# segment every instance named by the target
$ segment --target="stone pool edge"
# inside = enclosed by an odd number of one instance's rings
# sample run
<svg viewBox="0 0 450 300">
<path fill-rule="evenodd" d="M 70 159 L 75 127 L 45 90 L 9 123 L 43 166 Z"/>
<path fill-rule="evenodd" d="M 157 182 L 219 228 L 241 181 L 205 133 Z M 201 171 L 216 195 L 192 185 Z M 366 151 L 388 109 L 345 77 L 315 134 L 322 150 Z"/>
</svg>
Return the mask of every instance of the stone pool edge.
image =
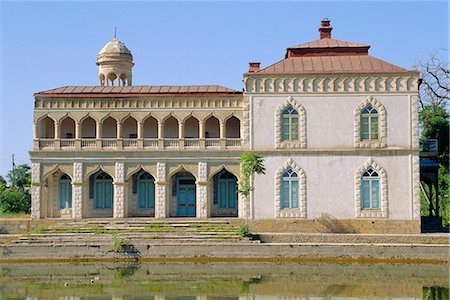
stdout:
<svg viewBox="0 0 450 300">
<path fill-rule="evenodd" d="M 201 262 L 224 261 L 287 262 L 329 262 L 382 263 L 450 263 L 450 244 L 389 244 L 307 243 L 275 243 L 255 244 L 241 243 L 190 243 L 170 244 L 144 243 L 137 241 L 129 241 L 120 249 L 115 248 L 113 243 L 68 245 L 60 244 L 37 246 L 11 246 L 5 245 L 0 247 L 0 263 L 25 262 L 44 262 L 93 261 L 186 261 Z"/>
</svg>

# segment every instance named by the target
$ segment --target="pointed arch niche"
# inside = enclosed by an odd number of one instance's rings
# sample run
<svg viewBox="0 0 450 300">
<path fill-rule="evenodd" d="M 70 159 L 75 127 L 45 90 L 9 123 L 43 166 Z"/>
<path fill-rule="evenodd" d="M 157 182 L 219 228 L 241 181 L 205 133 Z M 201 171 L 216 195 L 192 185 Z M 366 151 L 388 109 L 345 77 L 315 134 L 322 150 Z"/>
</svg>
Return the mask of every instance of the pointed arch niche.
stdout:
<svg viewBox="0 0 450 300">
<path fill-rule="evenodd" d="M 307 214 L 306 197 L 306 175 L 303 169 L 294 161 L 291 158 L 277 170 L 275 176 L 275 218 L 306 218 Z M 298 177 L 298 208 L 282 208 L 282 186 L 283 174 L 290 169 L 296 173 Z"/>
<path fill-rule="evenodd" d="M 383 167 L 376 162 L 371 158 L 362 165 L 357 169 L 354 175 L 355 199 L 355 213 L 357 218 L 387 218 L 388 214 L 387 177 L 386 172 Z M 362 206 L 362 197 L 361 193 L 362 187 L 362 178 L 365 172 L 369 170 L 370 168 L 378 174 L 379 182 L 379 208 L 374 208 L 364 209 Z"/>
<path fill-rule="evenodd" d="M 357 105 L 354 110 L 354 144 L 355 148 L 383 148 L 387 146 L 387 137 L 386 110 L 384 106 L 377 100 L 371 96 L 370 96 Z M 366 107 L 370 106 L 375 109 L 378 113 L 378 139 L 362 140 L 361 135 L 361 115 Z"/>
<path fill-rule="evenodd" d="M 298 103 L 293 97 L 289 97 L 289 98 L 277 107 L 275 114 L 275 140 L 276 148 L 306 148 L 306 112 L 303 106 Z M 291 107 L 298 113 L 298 138 L 295 140 L 283 140 L 282 135 L 282 121 L 284 109 Z"/>
</svg>

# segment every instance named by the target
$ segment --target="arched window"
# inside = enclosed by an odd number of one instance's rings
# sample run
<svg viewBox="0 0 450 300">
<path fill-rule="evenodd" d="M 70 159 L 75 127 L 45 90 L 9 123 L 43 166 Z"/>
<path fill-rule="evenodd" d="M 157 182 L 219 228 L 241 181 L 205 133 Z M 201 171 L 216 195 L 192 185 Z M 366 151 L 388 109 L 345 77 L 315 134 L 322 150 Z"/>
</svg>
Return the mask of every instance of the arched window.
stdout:
<svg viewBox="0 0 450 300">
<path fill-rule="evenodd" d="M 95 209 L 112 209 L 113 189 L 112 178 L 104 172 L 100 171 L 95 175 L 94 180 L 94 197 Z"/>
<path fill-rule="evenodd" d="M 378 123 L 379 116 L 378 111 L 371 105 L 367 105 L 361 112 L 360 123 L 361 121 L 361 129 L 360 133 L 361 141 L 378 140 L 379 136 L 378 129 Z"/>
<path fill-rule="evenodd" d="M 288 168 L 282 175 L 281 186 L 281 209 L 290 208 L 298 208 L 299 200 L 299 180 L 298 175 L 292 168 Z"/>
<path fill-rule="evenodd" d="M 154 178 L 148 173 L 142 170 L 138 175 L 137 181 L 138 209 L 153 209 L 155 206 L 155 193 Z"/>
<path fill-rule="evenodd" d="M 59 177 L 58 184 L 58 208 L 61 209 L 68 209 L 72 208 L 72 187 L 71 180 L 69 176 L 65 174 L 63 174 Z"/>
<path fill-rule="evenodd" d="M 370 167 L 362 174 L 361 179 L 361 209 L 380 209 L 380 178 L 377 171 Z"/>
<path fill-rule="evenodd" d="M 281 120 L 281 135 L 282 133 L 281 140 L 284 141 L 298 141 L 299 137 L 299 116 L 298 111 L 293 108 L 292 106 L 288 106 L 283 110 Z"/>
</svg>

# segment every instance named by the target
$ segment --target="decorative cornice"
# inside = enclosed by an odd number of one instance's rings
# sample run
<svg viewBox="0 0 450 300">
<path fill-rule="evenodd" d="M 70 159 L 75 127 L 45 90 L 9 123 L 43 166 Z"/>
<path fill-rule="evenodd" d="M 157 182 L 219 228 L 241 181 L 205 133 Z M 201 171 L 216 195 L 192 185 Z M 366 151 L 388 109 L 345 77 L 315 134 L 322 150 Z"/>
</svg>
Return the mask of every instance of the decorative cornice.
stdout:
<svg viewBox="0 0 450 300">
<path fill-rule="evenodd" d="M 320 74 L 290 75 L 244 74 L 244 90 L 246 94 L 257 93 L 342 93 L 393 92 L 417 92 L 417 82 L 418 80 L 417 73 L 394 73 L 392 74 Z"/>
<path fill-rule="evenodd" d="M 104 99 L 100 98 L 91 98 L 87 95 L 82 98 L 71 98 L 67 97 L 49 98 L 37 98 L 35 101 L 35 109 L 95 109 L 100 110 L 105 109 L 109 110 L 114 109 L 142 109 L 149 108 L 153 109 L 174 108 L 243 108 L 242 94 L 238 97 L 227 97 L 195 98 L 187 97 L 165 98 L 147 98 L 143 97 L 139 98 L 108 98 Z"/>
</svg>

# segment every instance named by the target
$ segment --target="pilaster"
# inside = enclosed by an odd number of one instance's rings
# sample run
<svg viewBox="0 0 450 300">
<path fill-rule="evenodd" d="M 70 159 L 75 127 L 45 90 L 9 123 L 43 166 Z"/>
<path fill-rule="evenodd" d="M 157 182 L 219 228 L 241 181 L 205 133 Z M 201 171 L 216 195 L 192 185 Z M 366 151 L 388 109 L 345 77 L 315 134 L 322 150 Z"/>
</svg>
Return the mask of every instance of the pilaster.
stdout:
<svg viewBox="0 0 450 300">
<path fill-rule="evenodd" d="M 125 217 L 124 190 L 124 183 L 125 175 L 124 168 L 125 170 L 124 163 L 115 162 L 115 171 L 114 194 L 113 217 L 114 218 L 123 218 Z"/>
<path fill-rule="evenodd" d="M 41 164 L 39 163 L 32 163 L 32 172 L 31 199 L 31 215 L 32 219 L 40 219 L 41 217 L 41 182 Z"/>
<path fill-rule="evenodd" d="M 208 218 L 208 212 L 207 189 L 207 162 L 198 162 L 198 179 L 196 183 L 196 190 L 197 188 L 196 195 L 196 217 L 202 219 Z"/>
<path fill-rule="evenodd" d="M 166 163 L 162 163 L 158 162 L 157 165 L 157 178 L 155 184 L 155 218 L 167 218 L 166 191 L 166 184 L 167 186 L 166 177 Z"/>
<path fill-rule="evenodd" d="M 77 219 L 81 219 L 82 217 L 82 205 L 83 183 L 83 163 L 79 162 L 74 162 L 73 171 L 72 194 L 72 218 Z"/>
</svg>

